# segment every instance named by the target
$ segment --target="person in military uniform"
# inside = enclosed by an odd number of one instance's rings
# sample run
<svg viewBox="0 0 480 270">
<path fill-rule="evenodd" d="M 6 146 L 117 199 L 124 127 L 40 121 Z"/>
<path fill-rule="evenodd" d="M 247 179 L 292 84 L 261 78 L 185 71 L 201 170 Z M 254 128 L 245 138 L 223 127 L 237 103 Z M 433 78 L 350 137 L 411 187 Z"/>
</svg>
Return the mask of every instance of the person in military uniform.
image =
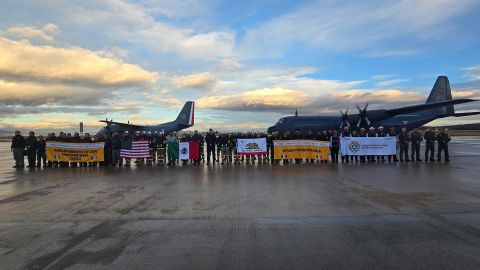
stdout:
<svg viewBox="0 0 480 270">
<path fill-rule="evenodd" d="M 207 145 L 207 165 L 209 165 L 210 161 L 210 157 L 212 157 L 213 164 L 215 164 L 216 161 L 215 156 L 215 147 L 217 142 L 217 138 L 214 132 L 213 133 L 213 129 L 209 129 L 209 132 L 207 133 L 205 137 L 205 141 Z"/>
<path fill-rule="evenodd" d="M 397 142 L 396 144 L 396 148 L 398 148 L 398 138 L 396 132 L 395 127 L 390 127 L 389 131 L 387 135 L 389 137 L 395 137 Z M 389 155 L 388 157 L 388 161 L 391 162 L 393 157 L 393 161 L 396 162 L 398 161 L 396 153 L 395 155 Z"/>
<path fill-rule="evenodd" d="M 41 134 L 38 138 L 37 148 L 36 159 L 37 157 L 37 162 L 36 167 L 41 167 L 42 165 L 42 160 L 43 162 L 43 167 L 45 167 L 47 166 L 46 159 L 46 143 L 45 139 Z"/>
<path fill-rule="evenodd" d="M 435 161 L 434 157 L 435 147 L 435 143 L 436 137 L 435 132 L 430 129 L 427 129 L 423 137 L 424 138 L 426 142 L 425 149 L 425 161 L 431 161 L 431 162 Z"/>
<path fill-rule="evenodd" d="M 26 145 L 25 144 L 25 139 L 21 134 L 21 132 L 17 130 L 14 135 L 11 142 L 11 150 L 13 154 L 13 157 L 15 161 L 15 166 L 14 164 L 13 168 L 23 168 L 24 166 L 24 153 Z"/>
<path fill-rule="evenodd" d="M 408 134 L 407 131 L 405 127 L 404 126 L 401 130 L 401 133 L 398 134 L 398 138 L 400 149 L 400 160 L 402 163 L 405 159 L 406 163 L 410 161 L 408 154 L 408 148 L 410 140 L 409 132 Z"/>
<path fill-rule="evenodd" d="M 436 136 L 436 138 L 438 142 L 438 152 L 437 161 L 441 161 L 441 156 L 442 150 L 444 153 L 444 157 L 446 162 L 450 161 L 449 160 L 449 155 L 448 144 L 451 140 L 451 139 L 447 132 L 449 130 L 446 128 L 442 129 L 441 129 L 440 133 Z"/>
<path fill-rule="evenodd" d="M 421 141 L 423 141 L 422 135 L 420 133 L 417 128 L 414 128 L 412 132 L 410 133 L 411 147 L 411 160 L 414 161 L 422 161 L 420 158 L 420 149 Z"/>
<path fill-rule="evenodd" d="M 109 138 L 109 142 L 111 149 L 111 166 L 117 166 L 117 165 L 121 166 L 122 164 L 120 156 L 121 144 L 121 140 L 118 133 L 116 131 L 110 139 Z"/>
<path fill-rule="evenodd" d="M 166 136 L 164 132 L 159 132 L 157 137 L 157 141 L 156 143 L 158 148 L 157 155 L 158 155 L 157 162 L 157 166 L 163 163 L 166 163 L 167 146 L 166 141 Z"/>
<path fill-rule="evenodd" d="M 337 130 L 334 130 L 332 135 L 330 137 L 330 145 L 331 159 L 333 163 L 338 163 L 338 157 L 340 145 L 340 137 L 338 134 Z"/>
<path fill-rule="evenodd" d="M 28 161 L 28 166 L 26 167 L 32 168 L 36 167 L 36 153 L 38 145 L 38 142 L 34 132 L 30 131 L 28 136 L 25 140 L 25 147 L 27 155 Z"/>
</svg>

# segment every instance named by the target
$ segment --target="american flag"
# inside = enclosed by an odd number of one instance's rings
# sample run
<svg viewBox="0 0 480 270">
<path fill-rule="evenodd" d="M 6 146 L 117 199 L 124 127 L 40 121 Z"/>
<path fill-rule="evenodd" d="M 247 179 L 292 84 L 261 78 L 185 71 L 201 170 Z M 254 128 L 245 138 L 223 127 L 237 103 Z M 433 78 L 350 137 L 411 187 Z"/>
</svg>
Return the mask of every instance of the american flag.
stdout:
<svg viewBox="0 0 480 270">
<path fill-rule="evenodd" d="M 149 142 L 145 140 L 139 140 L 137 141 L 132 141 L 130 149 L 121 149 L 120 154 L 121 158 L 148 158 L 150 157 L 149 146 Z"/>
</svg>

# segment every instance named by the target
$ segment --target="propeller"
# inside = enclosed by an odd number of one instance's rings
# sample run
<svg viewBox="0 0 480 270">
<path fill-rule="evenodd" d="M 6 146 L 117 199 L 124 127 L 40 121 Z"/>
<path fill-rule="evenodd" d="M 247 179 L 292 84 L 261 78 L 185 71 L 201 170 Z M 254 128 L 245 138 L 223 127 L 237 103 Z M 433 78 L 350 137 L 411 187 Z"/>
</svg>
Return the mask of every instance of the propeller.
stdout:
<svg viewBox="0 0 480 270">
<path fill-rule="evenodd" d="M 360 127 L 362 122 L 366 123 L 367 127 L 369 126 L 371 122 L 370 121 L 367 116 L 367 110 L 369 103 L 367 102 L 362 110 L 357 104 L 356 106 L 359 112 L 359 120 L 357 124 L 357 127 Z"/>
<path fill-rule="evenodd" d="M 349 119 L 348 114 L 349 109 L 347 108 L 346 112 L 344 114 L 342 110 L 340 110 L 341 118 L 342 121 L 340 125 L 340 129 L 342 129 L 344 126 L 349 127 L 350 127 Z"/>
</svg>

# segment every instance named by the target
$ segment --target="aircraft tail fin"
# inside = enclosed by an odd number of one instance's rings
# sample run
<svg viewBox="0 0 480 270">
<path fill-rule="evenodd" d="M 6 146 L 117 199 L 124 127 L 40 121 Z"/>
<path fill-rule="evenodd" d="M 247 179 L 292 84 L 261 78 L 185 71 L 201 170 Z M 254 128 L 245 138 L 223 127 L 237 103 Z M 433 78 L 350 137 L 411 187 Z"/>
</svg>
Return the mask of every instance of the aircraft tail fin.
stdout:
<svg viewBox="0 0 480 270">
<path fill-rule="evenodd" d="M 452 100 L 452 96 L 451 91 L 450 84 L 447 76 L 438 76 L 438 77 L 426 102 L 427 104 L 441 101 Z M 436 115 L 455 114 L 454 105 L 447 105 L 442 107 L 426 110 L 425 109 L 424 114 L 429 115 Z"/>
<path fill-rule="evenodd" d="M 190 101 L 186 102 L 175 121 L 176 124 L 180 125 L 189 126 L 193 126 L 194 124 L 194 103 L 193 101 Z"/>
</svg>

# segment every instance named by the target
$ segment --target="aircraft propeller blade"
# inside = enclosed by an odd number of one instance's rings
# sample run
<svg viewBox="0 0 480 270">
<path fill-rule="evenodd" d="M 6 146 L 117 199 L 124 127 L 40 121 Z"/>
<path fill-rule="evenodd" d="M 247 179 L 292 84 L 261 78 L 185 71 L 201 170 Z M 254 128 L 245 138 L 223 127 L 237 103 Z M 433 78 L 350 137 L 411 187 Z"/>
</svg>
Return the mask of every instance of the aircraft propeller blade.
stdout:
<svg viewBox="0 0 480 270">
<path fill-rule="evenodd" d="M 357 104 L 356 107 L 358 110 L 360 114 L 362 111 L 362 110 Z"/>
</svg>

